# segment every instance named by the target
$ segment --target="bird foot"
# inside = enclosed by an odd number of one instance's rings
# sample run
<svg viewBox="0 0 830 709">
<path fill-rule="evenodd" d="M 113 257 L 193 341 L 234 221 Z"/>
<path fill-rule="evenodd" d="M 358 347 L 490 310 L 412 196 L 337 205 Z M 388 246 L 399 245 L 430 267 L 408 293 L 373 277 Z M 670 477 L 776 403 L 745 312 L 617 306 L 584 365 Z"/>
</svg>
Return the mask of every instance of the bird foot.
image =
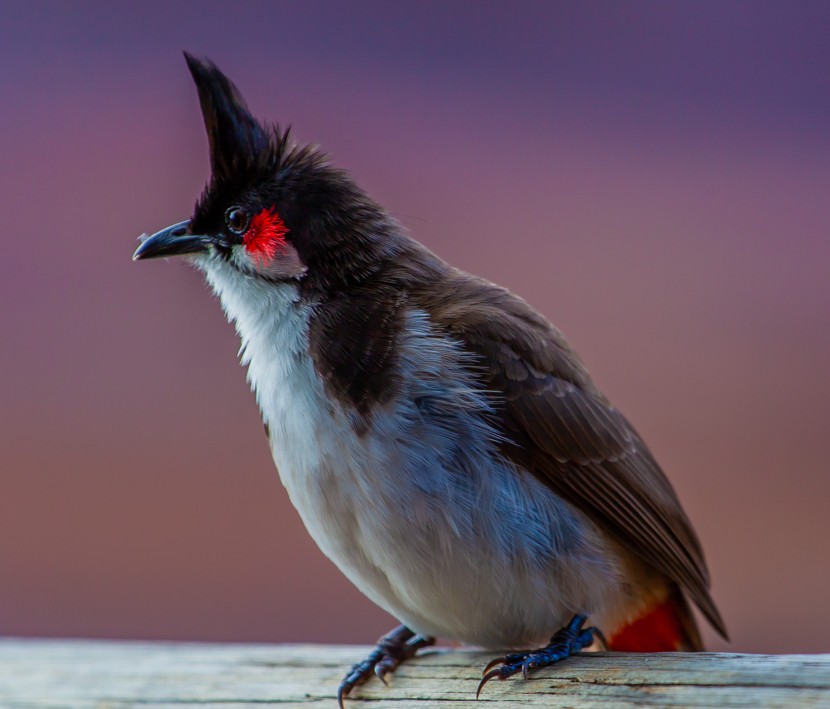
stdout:
<svg viewBox="0 0 830 709">
<path fill-rule="evenodd" d="M 488 663 L 482 671 L 482 677 L 476 692 L 476 700 L 486 683 L 495 678 L 504 680 L 522 671 L 524 679 L 528 679 L 529 673 L 536 670 L 553 664 L 579 652 L 593 643 L 595 634 L 602 636 L 595 627 L 583 628 L 587 617 L 580 615 L 575 615 L 568 625 L 557 631 L 551 638 L 547 646 L 526 652 L 509 654 L 495 659 Z"/>
<path fill-rule="evenodd" d="M 435 639 L 418 635 L 405 626 L 401 625 L 379 639 L 375 648 L 362 662 L 355 664 L 339 685 L 337 693 L 338 708 L 343 709 L 343 702 L 353 688 L 364 683 L 374 674 L 385 684 L 387 684 L 386 675 L 390 674 L 404 661 L 414 656 L 418 649 L 435 644 Z"/>
</svg>

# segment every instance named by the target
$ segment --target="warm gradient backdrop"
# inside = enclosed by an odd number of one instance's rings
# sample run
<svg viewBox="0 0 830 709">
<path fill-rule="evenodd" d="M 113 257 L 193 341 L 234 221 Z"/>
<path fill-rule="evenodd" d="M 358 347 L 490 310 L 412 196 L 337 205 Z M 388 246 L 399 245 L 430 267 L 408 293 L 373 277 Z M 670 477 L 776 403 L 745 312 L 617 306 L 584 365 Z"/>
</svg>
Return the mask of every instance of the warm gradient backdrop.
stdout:
<svg viewBox="0 0 830 709">
<path fill-rule="evenodd" d="M 137 235 L 186 218 L 207 176 L 207 150 L 196 96 L 180 50 L 211 56 L 239 85 L 257 116 L 293 123 L 300 138 L 321 143 L 421 240 L 455 264 L 509 286 L 541 309 L 568 334 L 601 386 L 637 425 L 673 480 L 706 548 L 718 600 L 738 651 L 830 651 L 830 461 L 830 3 L 778 2 L 370 3 L 3 3 L 0 12 L 0 372 L 0 634 L 231 640 L 371 641 L 393 622 L 355 591 L 309 540 L 278 481 L 254 403 L 236 359 L 236 337 L 195 273 L 178 262 L 131 263 Z"/>
</svg>

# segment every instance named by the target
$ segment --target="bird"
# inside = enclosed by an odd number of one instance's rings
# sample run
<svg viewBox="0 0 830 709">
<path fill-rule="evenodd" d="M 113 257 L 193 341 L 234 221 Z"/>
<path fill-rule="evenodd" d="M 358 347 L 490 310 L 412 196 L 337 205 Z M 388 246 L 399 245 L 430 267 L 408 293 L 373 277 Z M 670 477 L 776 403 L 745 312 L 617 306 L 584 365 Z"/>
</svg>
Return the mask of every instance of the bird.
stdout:
<svg viewBox="0 0 830 709">
<path fill-rule="evenodd" d="M 362 593 L 401 622 L 346 673 L 336 692 L 338 704 L 374 675 L 385 681 L 400 664 L 440 638 L 503 652 L 484 668 L 476 697 L 490 680 L 528 674 L 592 647 L 635 652 L 703 650 L 692 603 L 724 639 L 728 633 L 710 592 L 710 579 L 701 544 L 667 477 L 633 426 L 596 386 L 578 355 L 555 326 L 517 294 L 448 264 L 414 238 L 319 147 L 294 140 L 291 130 L 255 119 L 238 89 L 210 60 L 184 53 L 197 90 L 209 145 L 210 177 L 189 218 L 141 239 L 133 260 L 182 256 L 203 274 L 241 340 L 240 357 L 263 419 L 270 450 L 281 481 L 313 541 Z"/>
</svg>

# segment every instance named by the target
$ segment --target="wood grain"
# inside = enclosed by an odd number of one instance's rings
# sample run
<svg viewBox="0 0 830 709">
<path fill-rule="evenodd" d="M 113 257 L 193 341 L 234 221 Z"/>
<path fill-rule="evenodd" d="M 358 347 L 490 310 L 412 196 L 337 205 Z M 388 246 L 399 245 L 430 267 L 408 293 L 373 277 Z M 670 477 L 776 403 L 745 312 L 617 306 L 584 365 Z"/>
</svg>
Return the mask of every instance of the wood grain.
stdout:
<svg viewBox="0 0 830 709">
<path fill-rule="evenodd" d="M 0 708 L 5 709 L 96 709 L 209 707 L 213 709 L 251 709 L 255 706 L 302 707 L 335 707 L 335 688 L 346 670 L 369 651 L 366 647 L 307 645 L 253 645 L 0 639 Z M 429 650 L 397 671 L 388 688 L 375 681 L 357 690 L 346 707 L 382 709 L 483 709 L 487 706 L 597 709 L 647 707 L 830 707 L 830 654 L 778 656 L 704 653 L 694 654 L 673 653 L 645 655 L 606 653 L 579 656 L 535 674 L 527 683 L 519 678 L 488 684 L 478 704 L 473 699 L 481 668 L 492 655 L 468 650 Z"/>
</svg>

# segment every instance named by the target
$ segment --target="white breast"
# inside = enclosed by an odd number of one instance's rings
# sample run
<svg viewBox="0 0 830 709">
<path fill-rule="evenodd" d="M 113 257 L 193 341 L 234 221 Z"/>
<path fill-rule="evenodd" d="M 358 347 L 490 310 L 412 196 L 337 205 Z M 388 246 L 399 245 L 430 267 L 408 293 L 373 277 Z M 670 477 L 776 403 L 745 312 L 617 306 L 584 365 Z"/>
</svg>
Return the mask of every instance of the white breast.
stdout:
<svg viewBox="0 0 830 709">
<path fill-rule="evenodd" d="M 241 357 L 270 435 L 271 449 L 280 477 L 308 530 L 323 552 L 372 600 L 417 632 L 488 646 L 525 646 L 546 638 L 575 612 L 603 612 L 618 594 L 622 574 L 617 558 L 591 523 L 526 472 L 515 469 L 496 453 L 496 434 L 486 422 L 487 403 L 470 376 L 458 346 L 433 332 L 425 313 L 411 312 L 401 347 L 401 361 L 406 389 L 401 397 L 373 417 L 369 432 L 357 433 L 349 411 L 327 395 L 306 348 L 310 307 L 299 301 L 294 285 L 276 286 L 245 277 L 226 265 L 212 264 L 205 274 L 242 339 Z"/>
</svg>

